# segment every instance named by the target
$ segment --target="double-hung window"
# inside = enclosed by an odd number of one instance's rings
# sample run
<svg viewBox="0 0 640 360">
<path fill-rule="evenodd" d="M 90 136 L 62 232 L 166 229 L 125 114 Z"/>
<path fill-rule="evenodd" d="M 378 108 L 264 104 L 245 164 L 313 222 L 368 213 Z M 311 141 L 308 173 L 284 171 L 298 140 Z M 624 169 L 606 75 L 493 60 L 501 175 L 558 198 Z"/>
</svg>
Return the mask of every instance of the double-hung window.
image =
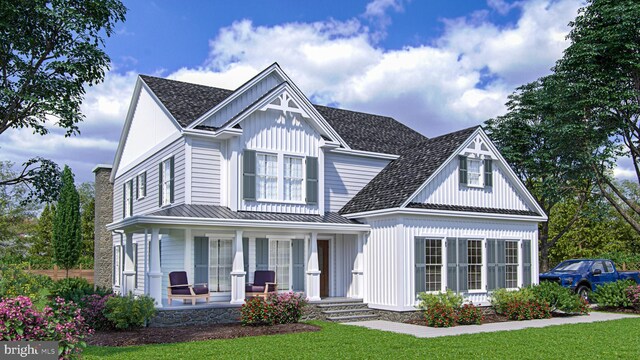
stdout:
<svg viewBox="0 0 640 360">
<path fill-rule="evenodd" d="M 505 287 L 508 288 L 518 288 L 518 241 L 505 241 L 505 276 L 506 280 Z"/>
<path fill-rule="evenodd" d="M 145 197 L 146 195 L 146 172 L 143 172 L 136 177 L 136 183 L 137 187 L 136 192 L 136 199 L 141 199 Z"/>
<path fill-rule="evenodd" d="M 174 158 L 172 157 L 164 160 L 160 163 L 160 178 L 159 176 L 160 184 L 160 206 L 171 204 L 173 202 L 174 180 Z"/>
<path fill-rule="evenodd" d="M 483 186 L 482 181 L 482 159 L 467 158 L 468 174 L 468 185 L 471 186 L 479 186 L 477 187 Z"/>
<path fill-rule="evenodd" d="M 284 156 L 284 201 L 296 201 L 298 202 L 303 200 L 303 192 L 302 190 L 304 178 L 303 173 L 303 159 L 298 157 Z"/>
<path fill-rule="evenodd" d="M 483 266 L 482 257 L 482 240 L 468 240 L 467 247 L 468 276 L 468 290 L 472 291 L 475 290 L 483 290 L 482 285 L 482 270 Z"/>
<path fill-rule="evenodd" d="M 132 215 L 133 205 L 132 201 L 133 195 L 133 183 L 131 179 L 124 184 L 124 203 L 123 205 L 124 217 L 129 217 Z"/>
<path fill-rule="evenodd" d="M 442 287 L 442 246 L 441 244 L 442 240 L 438 239 L 425 239 L 425 261 L 426 287 L 426 291 L 440 291 Z"/>
<path fill-rule="evenodd" d="M 261 153 L 257 154 L 256 189 L 256 196 L 258 200 L 277 200 L 278 196 L 277 185 L 278 187 L 278 172 L 277 155 L 271 154 L 264 154 Z"/>
</svg>

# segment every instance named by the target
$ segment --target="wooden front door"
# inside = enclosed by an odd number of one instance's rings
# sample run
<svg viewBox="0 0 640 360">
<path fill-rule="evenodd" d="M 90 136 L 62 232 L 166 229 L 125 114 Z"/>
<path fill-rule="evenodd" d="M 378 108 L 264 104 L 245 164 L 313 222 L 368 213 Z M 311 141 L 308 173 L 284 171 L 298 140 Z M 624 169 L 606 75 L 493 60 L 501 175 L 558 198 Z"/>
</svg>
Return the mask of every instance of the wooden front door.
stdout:
<svg viewBox="0 0 640 360">
<path fill-rule="evenodd" d="M 318 248 L 318 252 L 319 270 L 321 271 L 320 278 L 320 297 L 329 297 L 329 240 L 317 240 Z"/>
</svg>

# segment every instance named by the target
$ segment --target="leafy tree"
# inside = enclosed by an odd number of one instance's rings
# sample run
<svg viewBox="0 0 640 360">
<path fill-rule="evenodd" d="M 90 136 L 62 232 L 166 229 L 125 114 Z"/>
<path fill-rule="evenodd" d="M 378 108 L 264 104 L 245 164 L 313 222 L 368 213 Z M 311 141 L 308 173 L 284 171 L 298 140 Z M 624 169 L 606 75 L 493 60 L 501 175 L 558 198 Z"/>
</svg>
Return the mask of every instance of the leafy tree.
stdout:
<svg viewBox="0 0 640 360">
<path fill-rule="evenodd" d="M 551 235 L 549 229 L 553 218 L 548 222 L 542 223 L 539 228 L 540 256 L 543 270 L 549 268 L 549 251 L 563 235 L 573 227 L 583 214 L 585 209 L 584 205 L 591 195 L 592 182 L 589 176 L 587 157 L 591 154 L 579 143 L 589 138 L 573 137 L 576 131 L 570 127 L 558 126 L 558 120 L 570 115 L 573 109 L 570 103 L 557 95 L 563 91 L 565 84 L 558 77 L 550 76 L 519 87 L 509 98 L 507 114 L 487 121 L 487 132 L 520 179 L 525 185 L 546 214 L 552 213 L 556 205 L 568 200 L 575 200 L 577 203 L 566 222 Z"/>
<path fill-rule="evenodd" d="M 95 195 L 94 184 L 91 182 L 84 182 L 78 188 L 80 203 L 82 240 L 81 253 L 81 264 L 84 266 L 91 267 L 93 266 L 94 252 L 94 237 L 95 201 Z"/>
<path fill-rule="evenodd" d="M 53 240 L 54 254 L 56 264 L 65 269 L 68 277 L 68 270 L 75 266 L 80 256 L 81 246 L 81 230 L 80 225 L 79 194 L 75 187 L 73 174 L 68 166 L 65 166 L 62 175 L 62 185 L 54 222 Z"/>
<path fill-rule="evenodd" d="M 53 202 L 52 204 L 46 204 L 45 207 L 40 215 L 36 229 L 36 235 L 33 243 L 29 250 L 29 259 L 30 263 L 47 268 L 53 263 L 54 254 L 53 249 L 53 229 L 56 210 L 56 206 Z"/>
<path fill-rule="evenodd" d="M 78 123 L 84 118 L 79 109 L 85 94 L 85 87 L 100 83 L 109 67 L 110 60 L 104 49 L 104 36 L 108 37 L 114 32 L 115 24 L 125 20 L 126 7 L 118 0 L 5 0 L 0 2 L 0 134 L 11 128 L 32 128 L 35 134 L 46 135 L 49 131 L 48 125 L 52 124 L 65 130 L 67 136 L 79 133 Z M 59 176 L 49 176 L 58 172 L 56 165 L 48 160 L 36 158 L 25 162 L 23 169 L 16 177 L 1 180 L 0 185 L 30 184 L 34 196 L 42 201 L 51 202 L 57 197 Z"/>
<path fill-rule="evenodd" d="M 613 180 L 613 175 L 610 170 L 613 162 L 622 155 L 632 158 L 637 182 L 640 182 L 640 127 L 638 123 L 640 115 L 640 30 L 640 3 L 636 0 L 586 0 L 587 5 L 581 9 L 575 21 L 569 23 L 572 28 L 568 37 L 571 43 L 555 67 L 556 74 L 564 79 L 569 85 L 566 92 L 572 94 L 576 110 L 572 118 L 567 119 L 575 129 L 582 129 L 589 134 L 592 141 L 588 146 L 593 155 L 591 166 L 598 187 L 601 193 L 624 219 L 640 234 L 640 223 L 636 215 L 640 215 L 640 205 L 629 198 L 622 187 Z"/>
</svg>

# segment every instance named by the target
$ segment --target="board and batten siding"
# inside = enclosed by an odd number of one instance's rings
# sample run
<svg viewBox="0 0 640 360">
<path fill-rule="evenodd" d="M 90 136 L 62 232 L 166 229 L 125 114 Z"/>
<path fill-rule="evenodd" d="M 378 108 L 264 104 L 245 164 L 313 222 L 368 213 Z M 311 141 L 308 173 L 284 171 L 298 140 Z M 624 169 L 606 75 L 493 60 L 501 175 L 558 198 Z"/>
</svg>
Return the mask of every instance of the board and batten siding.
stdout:
<svg viewBox="0 0 640 360">
<path fill-rule="evenodd" d="M 472 187 L 459 183 L 458 160 L 454 159 L 439 173 L 428 183 L 426 187 L 411 200 L 413 202 L 423 203 L 452 205 L 519 210 L 533 210 L 522 197 L 505 174 L 503 166 L 497 161 L 493 161 L 493 186 L 487 186 L 483 188 Z"/>
<path fill-rule="evenodd" d="M 325 211 L 333 212 L 337 212 L 382 170 L 389 162 L 389 160 L 342 154 L 337 154 L 329 152 L 325 154 Z"/>
<path fill-rule="evenodd" d="M 221 191 L 221 146 L 220 142 L 203 139 L 194 138 L 191 142 L 191 166 L 192 170 L 191 183 L 191 203 L 205 205 L 220 205 Z"/>
<path fill-rule="evenodd" d="M 319 157 L 321 137 L 309 123 L 309 119 L 301 118 L 297 115 L 285 115 L 280 111 L 268 110 L 266 111 L 257 111 L 241 122 L 243 133 L 240 140 L 242 149 L 249 149 L 261 152 L 286 155 Z M 315 214 L 319 213 L 319 206 L 300 203 L 295 203 L 260 201 L 248 201 L 243 199 L 239 210 L 262 212 L 297 213 Z M 283 165 L 280 161 L 278 164 L 280 171 Z M 321 187 L 323 179 L 319 179 Z M 305 193 L 303 184 L 303 198 Z M 277 196 L 282 197 L 281 192 Z M 280 182 L 284 180 L 279 177 Z M 321 166 L 319 158 L 319 166 Z"/>
<path fill-rule="evenodd" d="M 331 262 L 332 267 L 330 273 L 332 280 L 332 296 L 341 297 L 353 297 L 357 296 L 357 290 L 353 283 L 353 273 L 354 267 L 358 249 L 357 236 L 346 234 L 336 234 L 332 246 L 331 257 L 336 260 Z"/>
<path fill-rule="evenodd" d="M 133 215 L 143 214 L 159 210 L 159 201 L 158 197 L 159 193 L 159 163 L 164 159 L 173 156 L 175 157 L 174 164 L 174 204 L 179 204 L 184 203 L 185 193 L 185 159 L 184 146 L 185 142 L 184 138 L 180 138 L 140 163 L 130 170 L 116 178 L 114 184 L 113 210 L 114 214 L 114 222 L 123 218 L 123 184 L 129 180 L 133 180 L 133 184 L 135 189 L 135 177 L 146 170 L 147 188 L 146 196 L 141 199 L 135 199 L 135 190 L 134 188 L 133 207 Z"/>
<path fill-rule="evenodd" d="M 202 125 L 205 125 L 215 127 L 220 127 L 229 120 L 249 106 L 258 99 L 283 81 L 284 80 L 277 75 L 272 73 L 248 89 L 228 104 L 219 110 L 210 117 L 203 121 Z"/>
<path fill-rule="evenodd" d="M 460 238 L 470 237 L 520 240 L 525 239 L 531 240 L 531 263 L 532 283 L 537 283 L 539 271 L 538 266 L 537 224 L 533 222 L 498 220 L 484 220 L 418 216 L 408 216 L 396 218 L 379 218 L 365 222 L 373 227 L 364 247 L 365 263 L 364 279 L 365 287 L 364 301 L 373 307 L 402 310 L 411 309 L 417 304 L 414 291 L 414 255 L 415 237 Z M 475 304 L 487 304 L 487 292 L 479 292 L 465 295 Z M 485 268 L 483 276 L 486 280 L 486 249 L 483 254 L 485 261 Z"/>
</svg>

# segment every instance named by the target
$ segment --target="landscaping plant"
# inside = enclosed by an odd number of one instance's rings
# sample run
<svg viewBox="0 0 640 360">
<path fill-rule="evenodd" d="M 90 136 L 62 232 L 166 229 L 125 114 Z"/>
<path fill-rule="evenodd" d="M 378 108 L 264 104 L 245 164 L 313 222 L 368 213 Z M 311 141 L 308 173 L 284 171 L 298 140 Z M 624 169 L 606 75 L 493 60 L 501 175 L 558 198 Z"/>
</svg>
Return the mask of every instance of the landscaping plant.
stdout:
<svg viewBox="0 0 640 360">
<path fill-rule="evenodd" d="M 599 307 L 605 307 L 626 308 L 632 306 L 632 302 L 628 297 L 626 289 L 636 284 L 630 280 L 619 280 L 619 281 L 598 285 L 595 292 L 592 293 L 591 300 L 595 303 L 597 303 Z"/>
<path fill-rule="evenodd" d="M 544 319 L 551 318 L 551 309 L 548 303 L 535 300 L 515 300 L 507 303 L 505 309 L 505 315 L 511 320 L 521 320 Z"/>
<path fill-rule="evenodd" d="M 79 304 L 80 305 L 81 313 L 88 325 L 95 330 L 105 330 L 112 329 L 114 326 L 105 315 L 106 304 L 109 299 L 116 296 L 112 293 L 106 295 L 96 294 L 87 295 L 82 297 Z"/>
<path fill-rule="evenodd" d="M 249 325 L 253 326 L 260 325 L 274 325 L 274 308 L 261 297 L 253 297 L 246 301 L 241 308 L 241 323 L 244 325 Z"/>
<path fill-rule="evenodd" d="M 419 309 L 425 310 L 437 304 L 439 304 L 455 309 L 459 308 L 462 304 L 464 299 L 462 295 L 454 293 L 454 292 L 448 289 L 446 292 L 440 293 L 427 293 L 423 292 L 418 295 L 419 303 Z"/>
<path fill-rule="evenodd" d="M 626 291 L 627 297 L 631 303 L 631 304 L 636 310 L 640 310 L 640 285 L 632 285 L 628 287 L 627 287 Z"/>
<path fill-rule="evenodd" d="M 566 313 L 581 314 L 586 314 L 590 311 L 587 302 L 579 295 L 555 282 L 544 281 L 539 284 L 531 286 L 530 288 L 534 298 L 539 302 L 546 302 L 550 307 L 551 311 L 561 311 Z"/>
<path fill-rule="evenodd" d="M 458 318 L 456 308 L 442 303 L 436 303 L 431 306 L 427 308 L 424 312 L 427 325 L 433 327 L 449 327 L 454 326 Z"/>
<path fill-rule="evenodd" d="M 519 302 L 526 302 L 534 300 L 534 296 L 530 288 L 524 288 L 517 290 L 509 290 L 502 288 L 491 293 L 490 297 L 490 301 L 495 310 L 497 314 L 506 314 L 507 306 L 512 303 Z"/>
<path fill-rule="evenodd" d="M 31 301 L 35 304 L 37 308 L 42 309 L 48 303 L 48 299 L 53 281 L 48 276 L 42 275 L 31 274 L 25 271 L 22 266 L 14 265 L 9 266 L 5 265 L 0 267 L 0 299 L 5 299 L 14 298 L 18 296 L 24 296 L 29 297 Z"/>
<path fill-rule="evenodd" d="M 482 310 L 471 303 L 462 305 L 458 310 L 457 315 L 457 320 L 458 324 L 463 325 L 480 325 L 483 318 Z"/>
<path fill-rule="evenodd" d="M 68 301 L 72 301 L 76 303 L 80 303 L 82 298 L 91 294 L 106 295 L 112 292 L 109 289 L 96 288 L 85 279 L 83 278 L 74 277 L 72 278 L 67 278 L 58 280 L 54 282 L 51 288 L 51 294 L 62 298 Z"/>
<path fill-rule="evenodd" d="M 304 294 L 291 292 L 277 294 L 273 293 L 267 296 L 267 301 L 273 308 L 272 316 L 273 316 L 275 324 L 297 323 L 302 316 L 305 305 L 306 306 L 307 302 Z"/>
<path fill-rule="evenodd" d="M 155 307 L 153 298 L 145 295 L 139 296 L 134 296 L 131 294 L 127 296 L 114 296 L 107 299 L 103 313 L 106 318 L 111 322 L 116 329 L 127 329 L 143 327 L 147 325 L 148 321 L 154 317 L 157 311 Z"/>
</svg>

